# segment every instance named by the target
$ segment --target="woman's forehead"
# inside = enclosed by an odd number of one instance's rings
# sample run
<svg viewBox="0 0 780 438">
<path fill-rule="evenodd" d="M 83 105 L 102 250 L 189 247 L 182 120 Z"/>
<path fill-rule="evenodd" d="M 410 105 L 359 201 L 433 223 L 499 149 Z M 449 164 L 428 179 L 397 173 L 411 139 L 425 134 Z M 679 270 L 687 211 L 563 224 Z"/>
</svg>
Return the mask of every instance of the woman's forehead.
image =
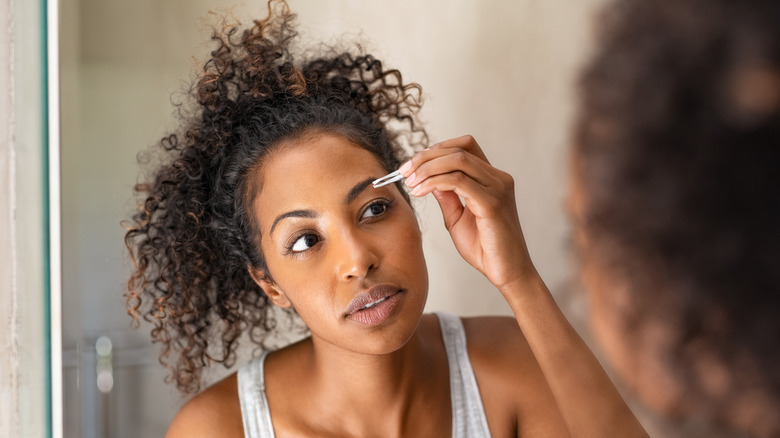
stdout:
<svg viewBox="0 0 780 438">
<path fill-rule="evenodd" d="M 263 186 L 272 185 L 289 185 L 314 176 L 324 179 L 353 170 L 368 169 L 378 169 L 381 173 L 385 170 L 379 159 L 374 153 L 340 135 L 325 133 L 286 143 L 282 148 L 277 150 L 265 160 L 258 173 Z"/>
<path fill-rule="evenodd" d="M 378 178 L 386 172 L 379 159 L 373 153 L 341 136 L 329 134 L 325 134 L 301 142 L 288 144 L 270 156 L 255 173 L 253 178 L 257 178 L 258 190 L 254 202 L 254 211 L 260 213 L 260 221 L 265 216 L 281 210 L 293 208 L 311 208 L 324 205 L 343 198 L 355 184 L 371 177 Z"/>
</svg>

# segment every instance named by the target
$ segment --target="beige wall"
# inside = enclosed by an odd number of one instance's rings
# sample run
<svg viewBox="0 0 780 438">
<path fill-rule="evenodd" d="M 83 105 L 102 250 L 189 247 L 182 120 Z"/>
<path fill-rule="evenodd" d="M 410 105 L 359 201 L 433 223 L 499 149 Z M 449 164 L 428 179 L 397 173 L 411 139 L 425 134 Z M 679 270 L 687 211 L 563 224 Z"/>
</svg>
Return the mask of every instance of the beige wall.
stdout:
<svg viewBox="0 0 780 438">
<path fill-rule="evenodd" d="M 193 55 L 202 59 L 209 48 L 208 10 L 228 11 L 240 18 L 263 16 L 265 1 L 207 0 L 62 0 L 63 16 L 63 264 L 66 367 L 66 421 L 75 435 L 88 437 L 101 421 L 94 417 L 109 408 L 115 413 L 114 426 L 134 436 L 159 435 L 182 400 L 170 386 L 159 385 L 165 371 L 155 362 L 156 349 L 149 349 L 147 332 L 128 332 L 129 320 L 124 312 L 122 294 L 127 270 L 119 223 L 132 210 L 131 188 L 137 178 L 136 151 L 155 143 L 172 125 L 171 93 L 180 91 L 194 68 Z M 298 13 L 302 42 L 359 41 L 387 64 L 400 69 L 406 79 L 422 84 L 426 100 L 423 116 L 433 141 L 469 133 L 477 138 L 494 164 L 515 176 L 517 200 L 530 251 L 539 270 L 559 299 L 567 291 L 572 272 L 567 245 L 567 225 L 564 212 L 566 157 L 574 75 L 588 48 L 590 15 L 602 0 L 395 0 L 289 0 L 292 9 Z M 418 202 L 431 278 L 428 310 L 444 310 L 463 315 L 509 313 L 509 309 L 496 291 L 458 256 L 443 226 L 435 200 Z M 118 382 L 113 406 L 105 408 L 88 388 L 90 368 L 79 364 L 88 359 L 96 335 L 109 334 L 124 348 L 147 354 L 141 365 L 123 375 L 129 384 Z"/>
</svg>

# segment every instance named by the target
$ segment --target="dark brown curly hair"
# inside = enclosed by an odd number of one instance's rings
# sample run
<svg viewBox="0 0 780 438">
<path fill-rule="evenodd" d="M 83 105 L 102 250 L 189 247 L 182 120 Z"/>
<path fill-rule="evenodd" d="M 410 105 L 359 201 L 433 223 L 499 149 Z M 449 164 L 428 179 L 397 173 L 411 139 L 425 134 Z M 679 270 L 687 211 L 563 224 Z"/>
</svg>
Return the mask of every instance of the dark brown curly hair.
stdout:
<svg viewBox="0 0 780 438">
<path fill-rule="evenodd" d="M 737 403 L 736 397 L 757 388 L 771 395 L 769 402 L 780 403 L 780 168 L 780 2 L 773 0 L 621 0 L 611 3 L 600 18 L 598 48 L 581 78 L 579 115 L 574 142 L 574 172 L 585 206 L 579 219 L 591 245 L 585 257 L 596 257 L 631 286 L 632 314 L 626 315 L 627 327 L 641 327 L 643 320 L 656 319 L 675 325 L 678 336 L 673 354 L 665 359 L 670 370 L 676 370 L 688 393 L 699 399 L 704 415 L 730 420 L 726 412 Z M 731 369 L 731 390 L 715 398 L 697 379 L 696 357 L 704 348 Z M 780 436 L 780 420 L 764 418 L 751 431 L 760 436 Z"/>
<path fill-rule="evenodd" d="M 358 50 L 339 53 L 333 49 L 320 50 L 319 57 L 300 53 L 306 59 L 298 61 L 289 47 L 295 38 L 294 17 L 285 1 L 270 0 L 268 17 L 243 30 L 237 25 L 227 25 L 211 37 L 217 45 L 191 89 L 188 107 L 182 108 L 180 130 L 163 138 L 157 148 L 162 155 L 150 181 L 137 184 L 134 191 L 142 199 L 124 238 L 135 268 L 128 282 L 127 308 L 137 327 L 141 319 L 152 323 L 151 340 L 162 345 L 160 361 L 171 370 L 179 390 L 190 393 L 200 390 L 202 370 L 215 361 L 229 367 L 235 364 L 238 339 L 247 331 L 252 342 L 260 348 L 268 348 L 269 336 L 275 332 L 278 314 L 248 273 L 247 266 L 265 269 L 254 218 L 248 212 L 255 190 L 248 181 L 266 153 L 280 143 L 323 132 L 339 134 L 374 153 L 388 171 L 395 170 L 410 153 L 427 145 L 427 136 L 415 117 L 421 106 L 421 87 L 403 82 L 399 70 L 385 69 L 379 60 Z"/>
</svg>

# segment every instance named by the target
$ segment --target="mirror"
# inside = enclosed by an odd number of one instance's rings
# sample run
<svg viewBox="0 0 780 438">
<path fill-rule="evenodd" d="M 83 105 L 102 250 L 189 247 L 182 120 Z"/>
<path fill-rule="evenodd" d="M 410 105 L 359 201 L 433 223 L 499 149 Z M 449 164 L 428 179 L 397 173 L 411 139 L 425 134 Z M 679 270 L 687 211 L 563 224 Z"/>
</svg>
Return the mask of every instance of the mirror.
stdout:
<svg viewBox="0 0 780 438">
<path fill-rule="evenodd" d="M 161 436 L 184 399 L 172 385 L 162 384 L 167 372 L 157 361 L 158 349 L 149 343 L 148 326 L 134 332 L 124 308 L 123 294 L 129 270 L 120 222 L 134 210 L 132 187 L 139 177 L 136 155 L 176 126 L 170 99 L 179 100 L 193 72 L 209 50 L 210 23 L 217 22 L 209 10 L 245 21 L 266 15 L 264 1 L 235 6 L 236 0 L 61 0 L 62 220 L 64 429 L 66 437 Z M 306 44 L 358 41 L 388 65 L 400 68 L 405 78 L 422 84 L 426 99 L 422 117 L 433 141 L 468 133 L 474 135 L 493 162 L 514 176 L 521 218 L 536 265 L 558 298 L 565 300 L 571 274 L 563 200 L 566 182 L 566 152 L 574 73 L 587 50 L 590 14 L 601 2 L 596 0 L 575 2 L 427 1 L 404 0 L 390 3 L 349 0 L 290 0 L 290 6 L 299 16 L 300 41 Z M 442 224 L 435 201 L 422 201 L 416 206 L 422 223 L 431 281 L 428 308 L 462 314 L 507 314 L 509 310 L 498 293 L 457 255 Z M 215 369 L 209 379 L 217 379 L 227 371 Z"/>
</svg>

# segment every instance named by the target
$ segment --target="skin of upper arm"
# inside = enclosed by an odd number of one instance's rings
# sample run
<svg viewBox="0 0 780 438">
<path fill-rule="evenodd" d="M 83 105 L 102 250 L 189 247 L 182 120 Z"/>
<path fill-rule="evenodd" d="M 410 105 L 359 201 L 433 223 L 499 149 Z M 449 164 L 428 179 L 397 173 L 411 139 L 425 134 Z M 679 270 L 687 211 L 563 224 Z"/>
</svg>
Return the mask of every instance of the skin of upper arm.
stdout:
<svg viewBox="0 0 780 438">
<path fill-rule="evenodd" d="M 167 438 L 204 438 L 208 437 L 243 438 L 244 434 L 238 397 L 235 373 L 203 391 L 185 404 L 175 416 L 165 436 Z"/>
<path fill-rule="evenodd" d="M 515 319 L 510 317 L 476 317 L 462 319 L 466 332 L 469 355 L 479 387 L 493 437 L 516 436 L 569 436 L 565 424 L 548 384 L 526 340 Z"/>
</svg>

